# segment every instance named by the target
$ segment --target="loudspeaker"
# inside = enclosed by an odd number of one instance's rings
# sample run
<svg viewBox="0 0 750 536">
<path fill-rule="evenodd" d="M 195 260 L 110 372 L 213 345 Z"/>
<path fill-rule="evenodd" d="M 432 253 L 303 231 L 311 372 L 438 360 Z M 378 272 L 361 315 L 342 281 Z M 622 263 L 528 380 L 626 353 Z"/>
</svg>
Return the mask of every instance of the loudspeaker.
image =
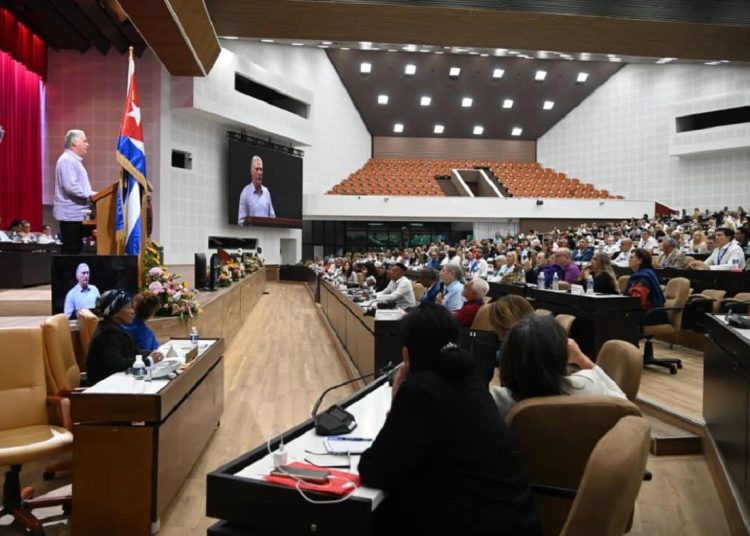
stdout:
<svg viewBox="0 0 750 536">
<path fill-rule="evenodd" d="M 201 290 L 205 288 L 208 282 L 207 272 L 206 257 L 204 253 L 194 253 L 194 282 L 196 289 Z"/>
<path fill-rule="evenodd" d="M 544 204 L 544 201 L 541 199 L 537 199 L 535 204 L 539 206 Z"/>
<path fill-rule="evenodd" d="M 216 290 L 216 286 L 218 281 L 219 275 L 220 266 L 219 259 L 217 254 L 212 254 L 210 259 L 209 282 L 208 290 Z"/>
</svg>

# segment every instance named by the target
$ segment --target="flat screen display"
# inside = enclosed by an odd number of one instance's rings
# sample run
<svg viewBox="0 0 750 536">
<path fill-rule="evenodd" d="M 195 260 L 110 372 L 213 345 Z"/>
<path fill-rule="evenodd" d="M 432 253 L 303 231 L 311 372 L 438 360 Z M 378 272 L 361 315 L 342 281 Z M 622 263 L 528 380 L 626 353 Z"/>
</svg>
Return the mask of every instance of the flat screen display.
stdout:
<svg viewBox="0 0 750 536">
<path fill-rule="evenodd" d="M 285 219 L 302 221 L 302 192 L 303 158 L 296 155 L 232 138 L 230 137 L 228 159 L 228 205 L 227 210 L 229 223 L 235 225 L 250 225 L 252 217 Z M 286 227 L 301 227 L 301 225 L 290 222 Z M 281 228 L 286 225 L 273 225 Z"/>
<path fill-rule="evenodd" d="M 75 318 L 77 309 L 95 307 L 98 296 L 110 289 L 123 289 L 133 297 L 138 291 L 138 256 L 122 255 L 117 256 L 99 255 L 53 255 L 51 264 L 52 274 L 51 280 L 52 294 L 52 314 L 65 313 L 70 318 Z"/>
</svg>

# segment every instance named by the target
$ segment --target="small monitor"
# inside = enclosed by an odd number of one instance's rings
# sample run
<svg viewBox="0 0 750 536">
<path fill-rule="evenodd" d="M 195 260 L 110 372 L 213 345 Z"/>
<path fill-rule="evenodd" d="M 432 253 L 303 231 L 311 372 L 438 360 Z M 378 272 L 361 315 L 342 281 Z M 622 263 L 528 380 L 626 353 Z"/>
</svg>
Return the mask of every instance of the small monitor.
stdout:
<svg viewBox="0 0 750 536">
<path fill-rule="evenodd" d="M 207 286 L 208 282 L 206 258 L 205 254 L 201 253 L 194 253 L 194 274 L 195 288 L 200 290 L 205 288 Z"/>
</svg>

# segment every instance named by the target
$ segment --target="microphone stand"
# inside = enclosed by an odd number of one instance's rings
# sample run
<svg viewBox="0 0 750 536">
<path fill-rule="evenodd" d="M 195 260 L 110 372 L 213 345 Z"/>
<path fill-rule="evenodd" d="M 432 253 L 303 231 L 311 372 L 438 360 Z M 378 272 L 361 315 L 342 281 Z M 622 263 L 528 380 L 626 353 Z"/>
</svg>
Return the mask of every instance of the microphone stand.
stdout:
<svg viewBox="0 0 750 536">
<path fill-rule="evenodd" d="M 395 368 L 390 361 L 386 366 L 374 372 L 366 374 L 360 376 L 335 385 L 328 388 L 320 395 L 312 409 L 312 417 L 315 423 L 316 432 L 320 435 L 328 436 L 345 434 L 351 432 L 356 426 L 356 422 L 353 415 L 339 406 L 335 404 L 318 416 L 318 410 L 326 394 L 333 390 L 370 377 L 378 376 L 392 372 Z"/>
</svg>

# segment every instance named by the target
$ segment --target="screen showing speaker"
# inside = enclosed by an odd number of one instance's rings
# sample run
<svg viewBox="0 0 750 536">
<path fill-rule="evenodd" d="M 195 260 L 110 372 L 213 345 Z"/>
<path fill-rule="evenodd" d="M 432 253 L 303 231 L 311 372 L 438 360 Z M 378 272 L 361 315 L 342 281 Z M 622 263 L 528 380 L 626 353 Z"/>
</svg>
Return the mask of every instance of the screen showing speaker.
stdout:
<svg viewBox="0 0 750 536">
<path fill-rule="evenodd" d="M 302 217 L 302 193 L 303 157 L 288 152 L 230 137 L 228 155 L 228 205 L 227 210 L 229 223 L 236 225 L 247 225 L 252 223 L 252 218 L 275 218 L 301 221 Z"/>
<path fill-rule="evenodd" d="M 78 309 L 95 309 L 97 298 L 107 290 L 121 289 L 133 296 L 138 292 L 138 256 L 122 255 L 115 256 L 101 255 L 53 255 L 51 266 L 52 314 L 64 313 L 70 318 L 75 318 Z"/>
</svg>

